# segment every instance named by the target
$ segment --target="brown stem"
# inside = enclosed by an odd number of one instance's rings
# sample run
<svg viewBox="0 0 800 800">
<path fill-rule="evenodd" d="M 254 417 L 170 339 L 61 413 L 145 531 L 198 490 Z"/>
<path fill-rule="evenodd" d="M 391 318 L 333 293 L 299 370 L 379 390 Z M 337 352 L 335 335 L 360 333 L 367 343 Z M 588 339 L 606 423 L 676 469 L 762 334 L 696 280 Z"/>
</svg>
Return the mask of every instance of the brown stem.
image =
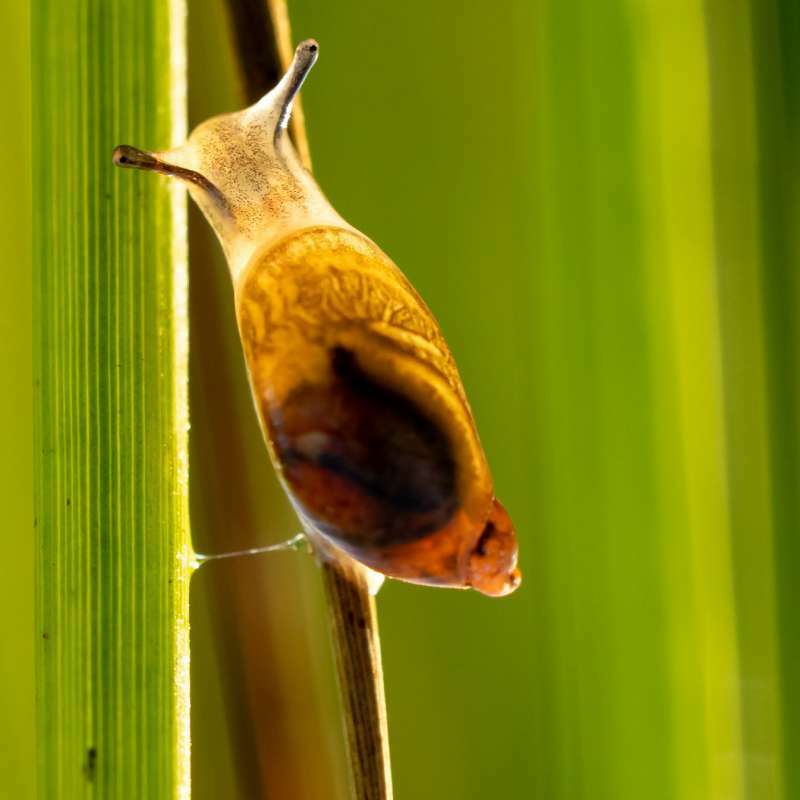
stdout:
<svg viewBox="0 0 800 800">
<path fill-rule="evenodd" d="M 331 561 L 323 558 L 322 567 L 329 610 L 339 683 L 344 709 L 345 728 L 350 759 L 352 786 L 356 800 L 381 800 L 392 797 L 390 760 L 379 634 L 375 599 L 369 591 L 365 570 L 351 559 L 346 557 Z"/>
<path fill-rule="evenodd" d="M 312 542 L 320 560 L 328 603 L 336 663 L 343 708 L 353 793 L 355 800 L 391 800 L 392 792 L 389 748 L 379 634 L 375 600 L 369 591 L 367 571 L 343 553 L 324 553 L 320 543 Z M 226 0 L 248 102 L 254 102 L 274 85 L 291 62 L 293 49 L 285 0 Z M 298 99 L 294 102 L 290 130 L 294 144 L 304 165 L 310 169 L 311 162 L 302 109 Z"/>
</svg>

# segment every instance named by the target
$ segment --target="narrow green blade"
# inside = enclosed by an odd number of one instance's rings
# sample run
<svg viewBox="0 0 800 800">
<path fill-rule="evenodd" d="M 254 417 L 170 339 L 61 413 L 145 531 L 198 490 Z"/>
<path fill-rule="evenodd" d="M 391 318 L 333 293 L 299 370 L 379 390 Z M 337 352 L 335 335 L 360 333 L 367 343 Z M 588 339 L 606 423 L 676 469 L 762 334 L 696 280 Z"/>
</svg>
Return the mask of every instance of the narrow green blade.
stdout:
<svg viewBox="0 0 800 800">
<path fill-rule="evenodd" d="M 117 172 L 111 164 L 111 149 L 121 141 L 161 149 L 184 134 L 183 4 L 178 0 L 115 0 L 111 2 L 36 0 L 32 13 L 36 472 L 39 787 L 41 797 L 165 798 L 188 795 L 188 595 L 189 545 L 186 486 L 186 295 L 184 198 L 151 176 Z"/>
</svg>

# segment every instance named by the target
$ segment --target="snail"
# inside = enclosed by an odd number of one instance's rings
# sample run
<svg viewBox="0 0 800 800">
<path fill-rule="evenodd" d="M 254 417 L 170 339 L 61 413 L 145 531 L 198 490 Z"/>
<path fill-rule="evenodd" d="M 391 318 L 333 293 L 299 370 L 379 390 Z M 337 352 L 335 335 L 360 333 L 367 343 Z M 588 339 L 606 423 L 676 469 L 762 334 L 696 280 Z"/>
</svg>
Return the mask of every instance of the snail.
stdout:
<svg viewBox="0 0 800 800">
<path fill-rule="evenodd" d="M 331 558 L 340 550 L 378 573 L 413 583 L 474 589 L 492 597 L 508 594 L 518 586 L 517 543 L 510 517 L 494 495 L 493 483 L 458 371 L 433 315 L 400 270 L 374 242 L 339 216 L 298 158 L 287 132 L 292 102 L 319 54 L 316 41 L 302 41 L 285 76 L 261 100 L 245 110 L 212 118 L 196 128 L 182 147 L 151 154 L 123 144 L 113 151 L 116 165 L 154 171 L 181 179 L 217 234 L 230 267 L 238 325 L 255 405 L 270 455 L 283 485 L 309 536 Z"/>
</svg>

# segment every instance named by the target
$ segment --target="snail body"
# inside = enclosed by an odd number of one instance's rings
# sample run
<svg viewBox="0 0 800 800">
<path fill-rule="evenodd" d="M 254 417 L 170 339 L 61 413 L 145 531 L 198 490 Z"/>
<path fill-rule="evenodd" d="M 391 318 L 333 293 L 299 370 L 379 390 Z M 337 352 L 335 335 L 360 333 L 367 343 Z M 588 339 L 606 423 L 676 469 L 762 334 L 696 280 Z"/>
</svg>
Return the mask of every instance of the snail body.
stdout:
<svg viewBox="0 0 800 800">
<path fill-rule="evenodd" d="M 488 595 L 505 595 L 519 585 L 516 538 L 508 515 L 494 496 L 492 480 L 458 372 L 433 315 L 399 269 L 379 247 L 338 215 L 300 162 L 285 130 L 294 97 L 317 56 L 317 44 L 310 40 L 299 44 L 291 68 L 275 88 L 248 110 L 211 119 L 197 128 L 183 147 L 154 155 L 123 146 L 114 151 L 117 164 L 159 171 L 183 179 L 220 238 L 231 271 L 237 319 L 255 405 L 273 463 L 302 522 L 322 553 L 334 558 L 340 549 L 371 569 L 409 582 L 476 589 Z"/>
</svg>

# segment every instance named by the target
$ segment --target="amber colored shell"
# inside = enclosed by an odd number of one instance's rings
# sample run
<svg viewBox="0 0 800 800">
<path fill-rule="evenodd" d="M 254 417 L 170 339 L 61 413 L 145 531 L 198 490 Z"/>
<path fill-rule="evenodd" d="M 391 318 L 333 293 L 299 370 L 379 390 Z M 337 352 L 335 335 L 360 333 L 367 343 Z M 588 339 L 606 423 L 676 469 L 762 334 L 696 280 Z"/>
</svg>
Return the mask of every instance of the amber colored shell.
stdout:
<svg viewBox="0 0 800 800">
<path fill-rule="evenodd" d="M 254 398 L 273 461 L 296 508 L 309 526 L 363 563 L 387 575 L 421 583 L 452 586 L 473 586 L 488 594 L 505 594 L 517 586 L 516 543 L 509 518 L 494 498 L 491 478 L 455 363 L 430 311 L 392 261 L 366 237 L 346 228 L 314 227 L 298 231 L 254 255 L 236 285 L 237 316 Z"/>
</svg>

